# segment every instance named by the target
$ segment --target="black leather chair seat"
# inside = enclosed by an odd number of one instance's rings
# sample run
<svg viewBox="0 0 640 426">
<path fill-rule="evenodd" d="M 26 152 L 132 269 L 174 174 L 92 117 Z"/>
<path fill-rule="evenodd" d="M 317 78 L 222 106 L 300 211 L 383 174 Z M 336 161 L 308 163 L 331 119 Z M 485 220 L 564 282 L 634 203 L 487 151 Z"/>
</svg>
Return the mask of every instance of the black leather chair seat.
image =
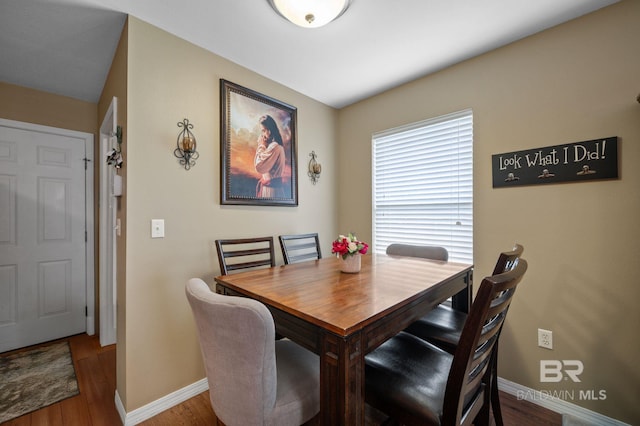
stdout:
<svg viewBox="0 0 640 426">
<path fill-rule="evenodd" d="M 365 356 L 366 396 L 367 401 L 400 421 L 411 419 L 423 419 L 426 424 L 440 425 L 446 386 L 453 359 L 452 355 L 434 345 L 408 333 L 402 332 L 384 343 L 377 349 Z"/>
<path fill-rule="evenodd" d="M 448 352 L 452 354 L 454 353 L 459 341 L 462 329 L 467 318 L 467 314 L 454 309 L 450 306 L 444 305 L 438 305 L 437 307 L 415 322 L 410 325 L 405 331 L 409 333 L 431 342 L 444 349 Z"/>
</svg>

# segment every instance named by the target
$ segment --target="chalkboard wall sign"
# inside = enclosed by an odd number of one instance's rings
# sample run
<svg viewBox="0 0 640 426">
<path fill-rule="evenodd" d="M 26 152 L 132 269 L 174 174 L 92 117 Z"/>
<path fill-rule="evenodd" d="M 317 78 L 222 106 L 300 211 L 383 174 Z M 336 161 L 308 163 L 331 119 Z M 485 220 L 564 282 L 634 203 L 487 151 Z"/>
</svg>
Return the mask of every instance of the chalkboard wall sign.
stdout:
<svg viewBox="0 0 640 426">
<path fill-rule="evenodd" d="M 546 184 L 592 180 L 613 179 L 618 178 L 618 158 L 617 154 L 618 136 L 606 138 L 514 152 L 492 155 L 493 188 L 501 187 Z"/>
</svg>

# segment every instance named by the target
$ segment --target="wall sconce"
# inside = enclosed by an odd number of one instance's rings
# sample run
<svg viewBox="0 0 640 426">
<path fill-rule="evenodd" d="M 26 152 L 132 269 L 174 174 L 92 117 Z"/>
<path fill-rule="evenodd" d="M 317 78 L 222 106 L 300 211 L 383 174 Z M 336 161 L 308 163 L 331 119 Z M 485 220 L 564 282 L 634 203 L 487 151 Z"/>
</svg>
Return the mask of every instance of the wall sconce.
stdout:
<svg viewBox="0 0 640 426">
<path fill-rule="evenodd" d="M 308 175 L 314 186 L 319 179 L 321 171 L 321 164 L 318 163 L 316 159 L 317 157 L 313 150 L 309 155 L 311 158 L 308 165 Z"/>
<path fill-rule="evenodd" d="M 174 155 L 178 158 L 181 165 L 187 170 L 196 164 L 195 160 L 199 159 L 199 154 L 196 150 L 196 140 L 194 134 L 189 130 L 193 129 L 193 126 L 186 117 L 182 122 L 178 122 L 177 126 L 183 129 L 178 135 L 177 140 L 177 147 L 174 151 Z"/>
</svg>

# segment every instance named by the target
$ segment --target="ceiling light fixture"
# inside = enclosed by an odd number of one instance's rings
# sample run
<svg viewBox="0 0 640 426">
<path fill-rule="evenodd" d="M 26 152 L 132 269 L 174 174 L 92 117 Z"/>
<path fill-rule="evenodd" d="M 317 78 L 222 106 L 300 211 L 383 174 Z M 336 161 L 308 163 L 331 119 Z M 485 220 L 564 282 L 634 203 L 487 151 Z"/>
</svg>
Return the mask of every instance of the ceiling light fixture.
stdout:
<svg viewBox="0 0 640 426">
<path fill-rule="evenodd" d="M 351 0 L 268 0 L 271 6 L 282 16 L 291 22 L 299 26 L 306 28 L 315 28 L 323 26 L 334 20 L 343 14 L 349 6 Z"/>
</svg>

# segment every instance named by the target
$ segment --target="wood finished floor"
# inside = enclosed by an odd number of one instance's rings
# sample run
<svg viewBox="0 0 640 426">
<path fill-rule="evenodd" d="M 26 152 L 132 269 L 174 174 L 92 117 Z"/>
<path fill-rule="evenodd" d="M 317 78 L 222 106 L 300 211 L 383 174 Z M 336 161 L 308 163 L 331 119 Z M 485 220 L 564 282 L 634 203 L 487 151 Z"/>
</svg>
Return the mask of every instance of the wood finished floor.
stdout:
<svg viewBox="0 0 640 426">
<path fill-rule="evenodd" d="M 97 336 L 78 335 L 68 338 L 81 394 L 2 424 L 4 426 L 113 426 L 122 424 L 115 406 L 115 345 L 101 348 Z M 208 390 L 141 423 L 142 426 L 216 425 L 216 417 L 210 405 Z M 504 421 L 506 426 L 561 426 L 562 422 L 561 415 L 525 401 L 517 400 L 514 396 L 501 392 L 501 398 Z M 378 426 L 385 417 L 372 409 L 368 409 L 366 415 L 367 426 Z"/>
<path fill-rule="evenodd" d="M 101 348 L 97 337 L 84 334 L 68 338 L 70 347 L 80 392 L 78 395 L 4 423 L 1 426 L 46 426 L 50 425 L 79 426 L 114 426 L 122 423 L 115 407 L 115 371 L 116 359 L 115 346 L 109 346 Z"/>
</svg>

